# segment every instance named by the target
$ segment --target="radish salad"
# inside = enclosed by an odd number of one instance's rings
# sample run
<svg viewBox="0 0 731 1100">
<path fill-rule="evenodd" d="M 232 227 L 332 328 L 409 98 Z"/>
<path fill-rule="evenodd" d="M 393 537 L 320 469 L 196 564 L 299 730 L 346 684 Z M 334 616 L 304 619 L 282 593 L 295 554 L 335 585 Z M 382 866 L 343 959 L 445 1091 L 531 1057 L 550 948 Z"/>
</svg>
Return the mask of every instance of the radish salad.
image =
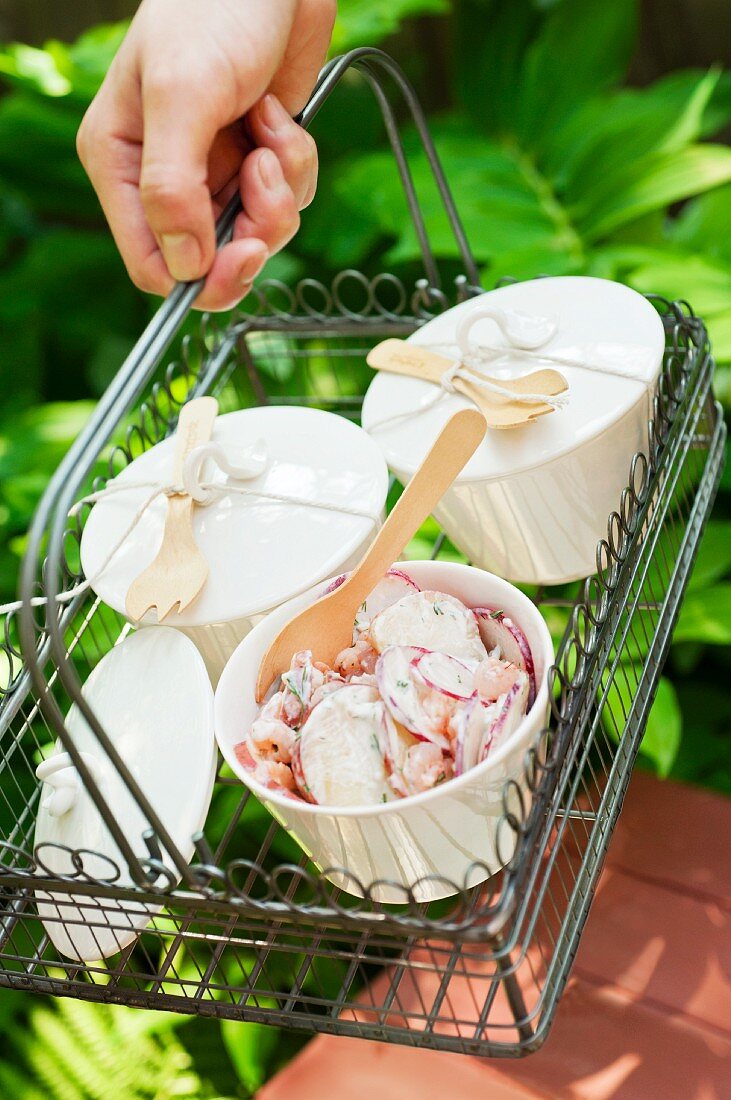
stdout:
<svg viewBox="0 0 731 1100">
<path fill-rule="evenodd" d="M 469 607 L 450 594 L 421 590 L 406 573 L 393 569 L 380 581 L 356 615 L 352 644 L 338 655 L 332 667 L 313 660 L 309 650 L 296 653 L 280 684 L 236 749 L 237 759 L 263 786 L 314 804 L 343 807 L 383 803 L 422 793 L 470 770 L 509 738 L 532 705 L 536 691 L 532 653 L 522 629 L 499 608 Z"/>
</svg>

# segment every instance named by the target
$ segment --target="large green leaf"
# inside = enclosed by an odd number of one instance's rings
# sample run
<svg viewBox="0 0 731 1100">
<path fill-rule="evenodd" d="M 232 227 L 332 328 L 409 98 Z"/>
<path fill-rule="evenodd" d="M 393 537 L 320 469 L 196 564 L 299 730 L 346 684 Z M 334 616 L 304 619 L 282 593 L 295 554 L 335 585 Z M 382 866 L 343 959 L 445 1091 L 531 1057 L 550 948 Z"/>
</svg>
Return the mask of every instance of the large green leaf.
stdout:
<svg viewBox="0 0 731 1100">
<path fill-rule="evenodd" d="M 259 1023 L 224 1020 L 221 1024 L 221 1035 L 230 1058 L 238 1076 L 248 1093 L 254 1095 L 267 1078 L 267 1070 L 279 1042 L 280 1033 L 276 1027 Z M 271 999 L 256 997 L 257 1003 L 264 1002 L 274 1008 L 274 1003 Z"/>
<path fill-rule="evenodd" d="M 331 54 L 338 54 L 355 47 L 378 44 L 382 39 L 398 30 L 402 22 L 408 17 L 427 14 L 441 14 L 449 11 L 449 0 L 340 0 L 337 18 L 331 42 Z"/>
<path fill-rule="evenodd" d="M 546 169 L 569 203 L 579 201 L 586 190 L 609 175 L 613 177 L 638 158 L 652 151 L 673 152 L 700 138 L 705 111 L 718 83 L 719 73 L 715 70 L 705 74 L 690 72 L 679 74 L 641 90 L 621 90 L 590 101 L 584 105 L 550 136 L 546 151 Z"/>
<path fill-rule="evenodd" d="M 715 645 L 731 645 L 731 583 L 724 583 L 688 592 L 679 617 L 674 636 L 676 642 L 685 641 L 700 642 Z"/>
<path fill-rule="evenodd" d="M 731 185 L 726 185 L 704 195 L 687 204 L 678 217 L 671 223 L 670 236 L 674 244 L 689 250 L 697 250 L 710 257 L 714 257 L 731 262 Z"/>
<path fill-rule="evenodd" d="M 592 241 L 605 237 L 613 230 L 653 210 L 662 209 L 673 203 L 731 181 L 731 149 L 720 145 L 704 144 L 689 146 L 673 152 L 654 152 L 621 166 L 611 176 L 596 180 L 593 186 L 585 191 L 583 198 L 574 204 L 571 214 L 585 239 Z"/>
<path fill-rule="evenodd" d="M 652 760 L 659 775 L 664 778 L 669 774 L 677 756 L 681 741 L 683 724 L 682 715 L 675 690 L 671 682 L 663 676 L 659 683 L 656 696 L 652 706 L 641 745 L 641 752 Z"/>
<path fill-rule="evenodd" d="M 637 12 L 636 0 L 562 0 L 548 14 L 537 36 L 527 49 L 521 73 L 519 98 L 516 109 L 515 129 L 523 144 L 540 150 L 548 144 L 553 127 L 584 98 L 614 85 L 625 72 L 634 47 Z"/>
<path fill-rule="evenodd" d="M 658 293 L 670 299 L 684 297 L 692 303 L 696 312 L 705 317 L 731 310 L 731 266 L 700 255 L 668 255 L 653 262 L 648 262 L 633 269 L 629 277 L 633 286 L 642 291 Z"/>
<path fill-rule="evenodd" d="M 480 131 L 498 134 L 513 128 L 517 101 L 521 84 L 521 71 L 525 50 L 541 20 L 538 6 L 530 0 L 464 0 L 455 5 L 454 23 L 456 63 L 454 74 L 454 84 L 456 95 L 467 115 Z"/>
<path fill-rule="evenodd" d="M 436 144 L 452 182 L 452 190 L 473 251 L 479 260 L 486 261 L 514 249 L 561 250 L 581 257 L 581 244 L 563 215 L 563 211 L 530 160 L 515 145 L 504 145 L 470 134 L 460 120 L 450 116 L 433 127 Z M 391 263 L 412 259 L 419 255 L 417 236 L 410 221 L 401 186 L 389 153 L 361 156 L 344 165 L 333 186 L 341 203 L 356 214 L 365 209 L 384 235 L 396 241 L 387 258 Z M 458 250 L 425 156 L 414 150 L 411 142 L 410 165 L 434 252 L 441 256 L 457 256 Z"/>
<path fill-rule="evenodd" d="M 70 45 L 53 40 L 38 48 L 22 44 L 12 44 L 0 49 L 0 76 L 13 85 L 50 97 L 72 96 L 88 102 L 96 92 L 127 30 L 127 22 L 95 26 Z"/>
</svg>

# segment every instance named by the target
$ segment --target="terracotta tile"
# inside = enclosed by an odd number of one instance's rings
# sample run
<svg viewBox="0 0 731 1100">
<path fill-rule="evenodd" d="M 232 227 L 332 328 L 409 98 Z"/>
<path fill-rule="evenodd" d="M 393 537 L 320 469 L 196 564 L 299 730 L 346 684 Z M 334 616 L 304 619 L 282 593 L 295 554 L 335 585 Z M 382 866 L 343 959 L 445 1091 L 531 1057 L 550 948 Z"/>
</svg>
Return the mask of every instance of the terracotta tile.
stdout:
<svg viewBox="0 0 731 1100">
<path fill-rule="evenodd" d="M 257 1100 L 323 1100 L 323 1096 L 341 1100 L 433 1100 L 528 1100 L 544 1094 L 514 1083 L 500 1073 L 493 1072 L 489 1064 L 460 1055 L 408 1048 L 341 1037 L 319 1036 L 306 1047 L 303 1053 L 257 1093 Z"/>
<path fill-rule="evenodd" d="M 614 867 L 604 873 L 578 953 L 575 972 L 622 988 L 731 1033 L 731 917 L 716 902 L 701 900 L 625 874 Z"/>
<path fill-rule="evenodd" d="M 731 803 L 712 795 L 638 774 L 633 781 L 578 955 L 577 966 L 544 1048 L 520 1062 L 489 1060 L 320 1035 L 259 1094 L 260 1100 L 320 1100 L 323 1091 L 339 1100 L 393 1100 L 460 1100 L 477 1096 L 492 1100 L 525 1100 L 529 1097 L 584 1100 L 722 1100 L 731 1095 L 731 1038 L 727 1038 L 730 966 L 726 909 L 731 892 L 731 863 L 727 856 Z M 435 959 L 443 966 L 447 958 L 436 944 L 413 952 L 413 968 L 403 972 L 388 1022 L 418 1026 L 411 1014 L 424 1015 L 442 995 L 442 1015 L 452 1013 L 457 1023 L 443 1025 L 447 1033 L 469 1035 L 490 984 L 491 966 L 479 960 L 479 947 L 467 951 L 446 985 L 433 970 Z M 530 968 L 539 966 L 535 951 L 518 973 L 530 1008 L 537 994 Z M 389 973 L 379 976 L 361 1005 L 379 1003 L 390 980 Z M 493 1028 L 510 1020 L 502 992 L 489 1015 Z M 555 868 L 555 885 L 571 888 L 574 874 L 568 862 Z M 365 1010 L 354 1010 L 351 1018 L 372 1019 Z"/>
<path fill-rule="evenodd" d="M 608 853 L 608 862 L 646 878 L 671 884 L 684 891 L 700 892 L 727 905 L 731 904 L 731 862 L 728 839 L 731 832 L 731 800 L 720 795 L 670 781 L 661 782 L 642 772 L 636 772 L 633 776 L 614 838 Z"/>
<path fill-rule="evenodd" d="M 535 1054 L 500 1070 L 513 1082 L 538 1089 L 541 1094 L 568 1100 L 723 1100 L 731 1094 L 731 1041 L 685 1018 L 660 1011 L 619 990 L 593 987 L 575 978 L 565 994 L 546 1044 Z"/>
</svg>

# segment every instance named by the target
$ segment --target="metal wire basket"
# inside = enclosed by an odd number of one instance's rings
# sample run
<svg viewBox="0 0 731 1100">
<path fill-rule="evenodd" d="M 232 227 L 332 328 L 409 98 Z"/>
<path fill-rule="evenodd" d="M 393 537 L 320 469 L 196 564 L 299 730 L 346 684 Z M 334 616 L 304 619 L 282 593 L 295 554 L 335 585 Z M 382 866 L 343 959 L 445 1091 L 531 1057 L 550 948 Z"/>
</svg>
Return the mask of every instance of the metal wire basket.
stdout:
<svg viewBox="0 0 731 1100">
<path fill-rule="evenodd" d="M 179 286 L 153 320 L 49 486 L 31 531 L 21 586 L 24 608 L 6 617 L 0 637 L 8 672 L 0 686 L 0 985 L 29 990 L 204 1015 L 274 1023 L 304 1032 L 325 1031 L 481 1055 L 518 1056 L 543 1043 L 565 984 L 640 743 L 687 580 L 722 469 L 725 427 L 711 394 L 712 361 L 704 326 L 686 304 L 653 299 L 665 326 L 667 347 L 650 425 L 648 453 L 634 456 L 625 489 L 597 550 L 597 574 L 582 584 L 530 593 L 562 638 L 552 673 L 551 723 L 525 756 L 529 807 L 513 781 L 504 790 L 501 826 L 511 859 L 479 888 L 452 884 L 454 896 L 426 906 L 404 890 L 403 905 L 390 905 L 344 893 L 323 877 L 240 783 L 220 771 L 206 829 L 196 836 L 193 864 L 181 856 L 80 693 L 81 682 L 130 626 L 86 590 L 63 607 L 53 597 L 79 580 L 78 547 L 86 511 L 68 522 L 69 505 L 173 430 L 181 404 L 196 394 L 214 393 L 225 411 L 257 403 L 286 401 L 326 408 L 356 419 L 367 377 L 363 356 L 378 338 L 409 333 L 435 313 L 480 289 L 477 271 L 413 91 L 392 61 L 375 50 L 358 50 L 328 66 L 302 119 L 307 125 L 349 66 L 360 68 L 379 101 L 422 251 L 424 273 L 411 284 L 390 274 L 341 273 L 330 285 L 306 278 L 293 287 L 264 280 L 242 310 L 224 323 L 205 317 L 195 331 L 179 336 L 197 288 Z M 56 736 L 64 743 L 126 861 L 135 886 L 119 886 L 119 867 L 92 876 L 87 851 L 69 853 L 73 870 L 63 877 L 51 871 L 32 841 L 39 791 L 34 767 Z M 127 913 L 149 912 L 150 923 L 137 942 L 104 963 L 71 963 L 53 949 L 34 905 L 39 886 L 57 898 L 59 920 L 67 920 L 62 899 L 84 899 L 88 924 L 123 929 Z M 408 167 L 399 124 L 387 88 L 399 89 L 422 141 L 460 253 L 462 272 L 450 288 L 442 285 Z M 64 726 L 64 714 L 74 701 L 135 797 L 149 825 L 144 860 L 122 834 Z M 430 547 L 433 558 L 452 551 L 441 534 Z M 43 611 L 30 606 L 38 592 L 50 597 Z M 234 221 L 231 207 L 219 232 L 222 240 Z M 178 872 L 174 877 L 160 860 L 164 849 Z"/>
</svg>

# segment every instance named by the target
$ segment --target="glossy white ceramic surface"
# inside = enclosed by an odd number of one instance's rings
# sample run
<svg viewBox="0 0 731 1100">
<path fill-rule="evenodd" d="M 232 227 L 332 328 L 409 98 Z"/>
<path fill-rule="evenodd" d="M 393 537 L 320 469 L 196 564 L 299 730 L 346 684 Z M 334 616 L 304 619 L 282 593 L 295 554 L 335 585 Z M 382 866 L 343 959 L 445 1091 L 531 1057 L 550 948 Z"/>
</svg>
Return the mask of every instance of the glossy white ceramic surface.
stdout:
<svg viewBox="0 0 731 1100">
<path fill-rule="evenodd" d="M 516 377 L 548 365 L 560 370 L 570 384 L 568 405 L 525 426 L 506 431 L 492 430 L 443 499 L 435 514 L 453 542 L 475 563 L 508 579 L 530 583 L 559 583 L 595 572 L 596 543 L 606 534 L 607 514 L 618 506 L 635 450 L 646 449 L 650 394 L 661 368 L 665 336 L 658 313 L 641 295 L 615 282 L 587 277 L 555 277 L 506 286 L 456 306 L 419 329 L 409 340 L 458 358 L 453 345 L 459 325 L 489 305 L 510 316 L 545 319 L 550 336 L 531 359 L 518 354 L 493 320 L 478 320 L 469 335 L 471 340 L 505 348 L 504 354 L 484 369 L 496 377 Z M 402 482 L 408 480 L 446 419 L 468 400 L 457 394 L 447 395 L 423 412 L 418 409 L 433 398 L 435 386 L 419 380 L 381 373 L 374 378 L 364 401 L 362 423 L 380 445 L 388 463 Z M 541 359 L 541 353 L 602 365 L 603 371 Z M 378 427 L 386 418 L 402 412 L 410 414 Z M 629 371 L 631 378 L 611 371 Z"/>
<path fill-rule="evenodd" d="M 163 627 L 131 633 L 101 660 L 83 686 L 83 694 L 185 858 L 193 856 L 192 836 L 204 825 L 212 793 L 217 755 L 213 733 L 213 691 L 202 660 L 194 645 L 180 632 Z M 102 880 L 114 877 L 112 860 L 120 869 L 119 885 L 131 884 L 126 864 L 93 802 L 58 741 L 51 756 L 40 766 L 39 777 L 44 779 L 34 843 L 40 862 L 57 874 L 75 874 L 70 855 L 55 845 L 84 850 L 84 872 Z M 54 945 L 64 956 L 91 962 L 108 956 L 129 945 L 158 909 L 124 902 L 124 913 L 114 901 L 36 891 L 39 914 Z M 135 853 L 142 858 L 150 857 L 141 834 L 150 826 L 75 705 L 67 716 L 66 725 Z M 173 868 L 166 852 L 163 862 Z"/>
<path fill-rule="evenodd" d="M 221 415 L 215 423 L 212 439 L 233 456 L 261 440 L 266 464 L 262 474 L 238 483 L 245 488 L 334 506 L 332 510 L 231 492 L 218 494 L 211 504 L 194 508 L 194 536 L 209 565 L 209 577 L 200 595 L 182 613 L 170 615 L 165 625 L 183 629 L 201 650 L 214 681 L 236 644 L 263 614 L 361 557 L 378 528 L 372 519 L 336 510 L 341 506 L 379 517 L 383 514 L 389 477 L 381 451 L 364 431 L 342 417 L 311 408 L 267 406 Z M 108 497 L 95 504 L 84 528 L 80 553 L 84 572 L 103 601 L 124 614 L 126 594 L 132 580 L 153 560 L 161 541 L 167 502 L 161 496 L 145 511 L 134 530 L 98 577 L 98 570 L 152 490 L 140 487 Z M 140 456 L 115 479 L 114 485 L 129 483 L 169 483 L 174 440 L 170 437 Z M 237 485 L 212 464 L 206 477 L 218 485 Z"/>
<path fill-rule="evenodd" d="M 503 789 L 506 779 L 513 778 L 530 805 L 523 774 L 524 755 L 545 722 L 548 704 L 547 671 L 553 660 L 553 647 L 545 622 L 531 601 L 509 583 L 481 570 L 452 562 L 399 562 L 421 587 L 452 593 L 470 606 L 499 606 L 522 626 L 533 651 L 538 688 L 536 703 L 511 738 L 490 757 L 469 772 L 427 793 L 381 805 L 339 809 L 298 802 L 263 787 L 239 764 L 234 750 L 258 712 L 253 690 L 261 657 L 282 624 L 296 611 L 314 601 L 322 591 L 322 585 L 275 611 L 242 641 L 227 664 L 215 694 L 215 727 L 217 740 L 227 762 L 330 879 L 351 893 L 360 893 L 352 877 L 344 879 L 332 868 L 345 868 L 366 887 L 373 885 L 372 896 L 383 901 L 404 901 L 403 891 L 378 880 L 414 887 L 414 895 L 421 900 L 435 899 L 455 892 L 448 883 L 475 885 L 496 871 L 513 853 L 514 833 L 498 823 L 503 812 Z M 476 862 L 485 864 L 472 870 L 467 880 L 468 868 Z M 438 876 L 437 880 L 418 882 L 427 876 Z"/>
</svg>

